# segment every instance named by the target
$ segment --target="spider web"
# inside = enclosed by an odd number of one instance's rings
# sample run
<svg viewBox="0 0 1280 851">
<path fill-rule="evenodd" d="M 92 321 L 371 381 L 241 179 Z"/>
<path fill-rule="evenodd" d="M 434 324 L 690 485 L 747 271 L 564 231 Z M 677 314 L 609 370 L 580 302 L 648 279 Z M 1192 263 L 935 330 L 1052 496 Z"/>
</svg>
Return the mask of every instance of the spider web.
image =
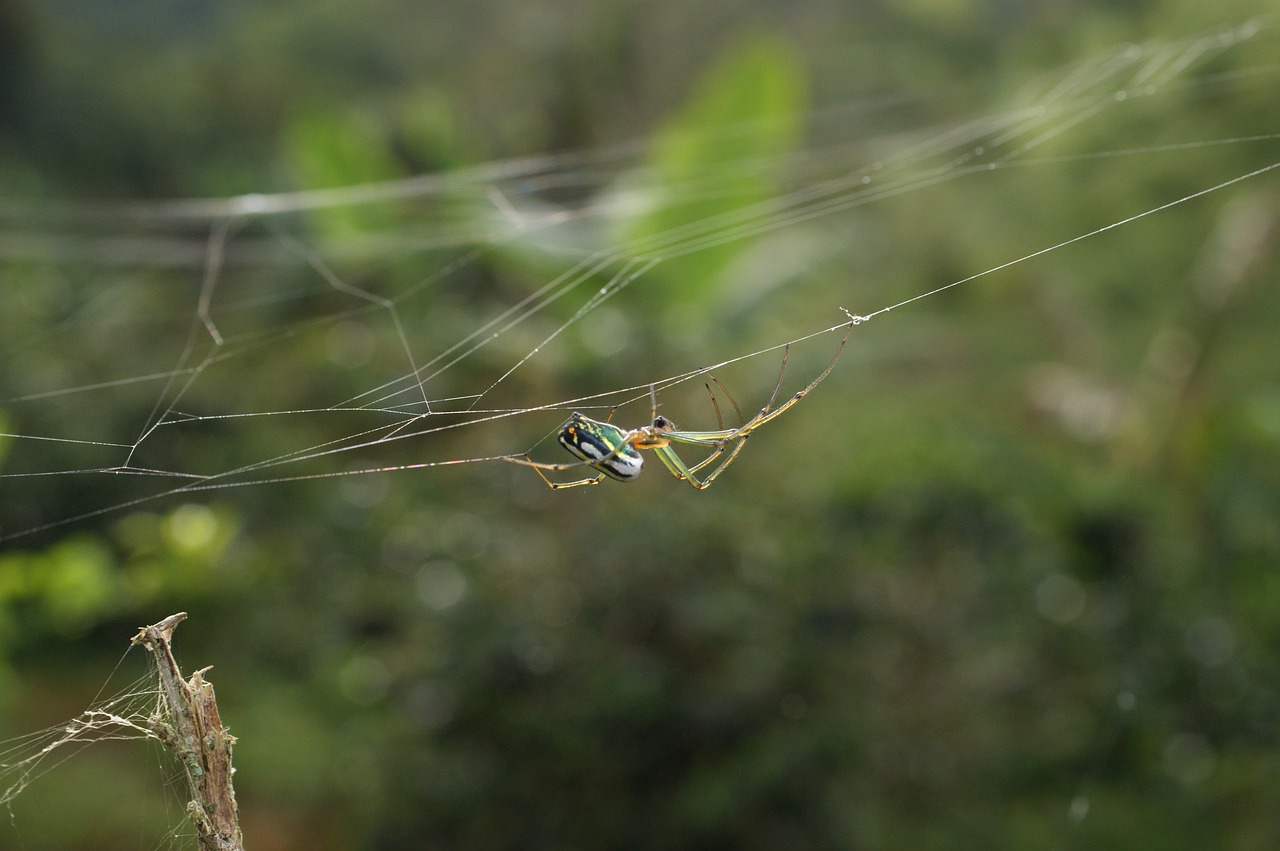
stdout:
<svg viewBox="0 0 1280 851">
<path fill-rule="evenodd" d="M 160 840 L 150 840 L 153 848 L 187 847 L 194 835 L 178 799 L 179 781 L 164 764 L 168 758 L 159 756 L 162 748 L 152 726 L 153 721 L 167 719 L 170 713 L 156 682 L 154 670 L 105 695 L 113 679 L 130 660 L 127 652 L 87 708 L 69 720 L 34 732 L 0 741 L 0 806 L 6 810 L 14 839 L 34 839 L 52 832 L 49 826 L 27 820 L 28 812 L 77 813 L 88 819 L 92 810 L 80 814 L 80 805 L 102 795 L 99 782 L 93 781 L 95 768 L 86 765 L 87 774 L 61 778 L 53 785 L 44 779 L 91 749 L 97 750 L 118 743 L 136 747 L 137 742 L 154 742 L 144 757 L 151 764 L 138 770 L 138 778 L 121 776 L 118 753 L 113 764 L 112 786 L 118 790 L 117 801 L 132 795 L 160 798 L 163 793 L 164 804 L 153 808 L 152 828 L 160 833 Z M 145 777 L 145 782 L 156 785 L 134 788 L 134 781 Z M 39 799 L 55 795 L 56 805 Z M 30 791 L 32 800 L 20 802 Z M 133 767 L 127 758 L 122 765 Z"/>
<path fill-rule="evenodd" d="M 705 371 L 756 361 L 760 386 L 770 381 L 782 349 L 842 332 L 845 306 L 865 323 L 1039 257 L 1237 189 L 1278 168 L 1275 129 L 1202 137 L 1177 124 L 1140 144 L 1108 143 L 1104 122 L 1176 111 L 1189 95 L 1275 84 L 1274 63 L 1219 73 L 1214 63 L 1246 43 L 1275 39 L 1273 31 L 1252 23 L 1178 42 L 1125 47 L 1032 82 L 1001 111 L 935 126 L 867 135 L 861 128 L 901 121 L 897 99 L 871 100 L 816 112 L 809 143 L 783 155 L 730 157 L 721 168 L 677 176 L 654 167 L 641 144 L 524 158 L 392 182 L 283 194 L 100 206 L 8 203 L 0 211 L 0 275 L 32 285 L 5 297 L 13 330 L 3 346 L 16 383 L 0 400 L 9 448 L 2 486 L 35 496 L 9 502 L 0 540 L 17 541 L 161 501 L 288 482 L 386 476 L 397 471 L 492 470 L 502 458 L 530 452 L 549 458 L 556 426 L 571 409 L 606 413 L 622 406 L 636 423 L 647 421 L 650 387 L 660 401 L 682 384 L 700 388 Z M 635 298 L 680 305 L 678 286 L 663 277 L 725 248 L 750 244 L 733 304 L 718 311 L 751 314 L 773 299 L 811 300 L 804 275 L 845 260 L 860 223 L 900 204 L 925 203 L 938 188 L 966 182 L 978 188 L 1030 187 L 1047 168 L 1137 160 L 1176 164 L 1187 153 L 1228 146 L 1261 151 L 1253 169 L 1199 179 L 1194 189 L 1155 197 L 1083 232 L 1061 233 L 946 280 L 904 291 L 864 284 L 807 305 L 786 337 L 699 351 L 689 347 L 629 356 L 622 385 L 583 382 L 563 397 L 548 387 L 547 374 L 590 374 L 585 363 L 613 359 L 635 335 Z M 42 506 L 47 481 L 69 477 L 83 488 L 78 508 Z M 726 203 L 748 175 L 782 175 L 778 190 L 735 206 Z M 686 335 L 717 316 L 682 317 L 657 307 L 651 314 Z M 812 249 L 781 260 L 768 254 L 784 238 Z M 728 146 L 751 127 L 727 126 L 707 130 Z M 127 417 L 98 418 L 103 399 Z M 673 210 L 676 225 L 641 228 Z"/>
</svg>

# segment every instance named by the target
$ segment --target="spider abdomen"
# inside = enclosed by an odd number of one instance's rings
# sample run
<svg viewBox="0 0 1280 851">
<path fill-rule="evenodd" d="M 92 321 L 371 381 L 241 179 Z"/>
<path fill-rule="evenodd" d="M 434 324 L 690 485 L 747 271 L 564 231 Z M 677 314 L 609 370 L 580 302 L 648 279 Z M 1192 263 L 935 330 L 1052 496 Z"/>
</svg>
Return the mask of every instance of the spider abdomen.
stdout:
<svg viewBox="0 0 1280 851">
<path fill-rule="evenodd" d="M 629 481 L 639 476 L 643 469 L 643 458 L 639 451 L 627 441 L 627 431 L 611 424 L 595 421 L 575 411 L 558 434 L 558 440 L 565 449 L 594 468 L 618 481 Z"/>
</svg>

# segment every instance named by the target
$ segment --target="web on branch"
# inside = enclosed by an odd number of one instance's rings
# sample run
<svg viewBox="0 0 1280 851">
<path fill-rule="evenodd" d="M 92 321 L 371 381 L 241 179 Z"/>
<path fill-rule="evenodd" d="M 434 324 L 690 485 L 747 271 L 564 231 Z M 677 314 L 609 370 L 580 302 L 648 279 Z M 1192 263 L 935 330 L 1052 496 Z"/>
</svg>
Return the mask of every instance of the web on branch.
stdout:
<svg viewBox="0 0 1280 851">
<path fill-rule="evenodd" d="M 156 716 L 160 706 L 158 689 L 153 678 L 144 677 L 133 682 L 123 690 L 107 698 L 95 700 L 92 705 L 68 722 L 0 743 L 0 804 L 9 807 L 33 783 L 87 747 L 107 741 L 133 741 L 157 738 L 149 726 L 149 719 Z"/>
</svg>

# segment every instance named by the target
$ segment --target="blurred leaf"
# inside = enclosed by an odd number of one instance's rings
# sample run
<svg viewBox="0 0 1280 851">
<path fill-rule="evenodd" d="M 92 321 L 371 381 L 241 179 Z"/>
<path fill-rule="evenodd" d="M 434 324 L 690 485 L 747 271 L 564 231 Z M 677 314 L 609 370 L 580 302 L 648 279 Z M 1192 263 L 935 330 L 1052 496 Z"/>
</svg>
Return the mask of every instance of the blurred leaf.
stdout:
<svg viewBox="0 0 1280 851">
<path fill-rule="evenodd" d="M 66 539 L 39 554 L 13 553 L 0 556 L 0 598 L 11 604 L 33 603 L 53 628 L 63 633 L 78 633 L 94 623 L 104 612 L 113 611 L 122 603 L 121 590 L 113 559 L 108 549 L 96 539 L 88 536 L 77 536 Z"/>
<path fill-rule="evenodd" d="M 404 171 L 393 156 L 388 128 L 374 115 L 355 109 L 345 111 L 317 110 L 295 119 L 286 126 L 282 139 L 283 156 L 300 189 L 306 190 L 356 186 L 404 177 Z M 394 209 L 383 205 L 357 203 L 333 205 L 311 211 L 309 218 L 321 232 L 332 237 L 350 237 L 390 228 L 395 224 Z"/>
<path fill-rule="evenodd" d="M 647 288 L 657 293 L 669 314 L 676 315 L 697 303 L 723 298 L 734 284 L 723 277 L 737 257 L 749 252 L 757 237 L 736 238 L 735 227 L 750 229 L 757 216 L 778 200 L 782 168 L 801 137 L 805 115 L 805 74 L 794 48 L 779 36 L 756 34 L 730 47 L 694 86 L 686 103 L 655 134 L 647 163 L 615 190 L 621 198 L 638 197 L 627 206 L 642 212 L 622 224 L 622 237 L 633 241 L 639 255 L 659 257 L 676 254 L 656 268 Z M 678 253 L 705 241 L 707 245 L 681 257 Z"/>
</svg>

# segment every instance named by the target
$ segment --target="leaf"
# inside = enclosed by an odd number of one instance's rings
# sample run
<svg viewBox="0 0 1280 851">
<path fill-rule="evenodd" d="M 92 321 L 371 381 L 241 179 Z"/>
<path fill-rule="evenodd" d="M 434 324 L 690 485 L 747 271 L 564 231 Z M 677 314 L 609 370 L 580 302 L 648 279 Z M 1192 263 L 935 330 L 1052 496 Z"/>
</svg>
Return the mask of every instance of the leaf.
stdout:
<svg viewBox="0 0 1280 851">
<path fill-rule="evenodd" d="M 403 174 L 392 153 L 387 129 L 365 114 L 356 112 L 344 113 L 323 112 L 311 114 L 296 120 L 286 128 L 282 142 L 285 158 L 302 189 L 348 187 L 400 178 Z M 395 225 L 393 214 L 385 205 L 361 204 L 340 204 L 311 211 L 309 218 L 318 231 L 333 237 L 350 237 L 386 229 Z"/>
<path fill-rule="evenodd" d="M 698 301 L 722 298 L 733 285 L 724 275 L 739 257 L 750 251 L 761 237 L 753 231 L 760 214 L 778 197 L 786 155 L 795 149 L 801 135 L 805 101 L 805 75 L 795 50 L 784 39 L 756 34 L 731 48 L 695 85 L 687 101 L 657 133 L 644 169 L 618 188 L 620 192 L 638 198 L 640 213 L 623 223 L 623 237 L 632 241 L 639 253 L 667 258 L 653 271 L 649 290 L 660 289 L 664 303 L 679 311 Z"/>
</svg>

